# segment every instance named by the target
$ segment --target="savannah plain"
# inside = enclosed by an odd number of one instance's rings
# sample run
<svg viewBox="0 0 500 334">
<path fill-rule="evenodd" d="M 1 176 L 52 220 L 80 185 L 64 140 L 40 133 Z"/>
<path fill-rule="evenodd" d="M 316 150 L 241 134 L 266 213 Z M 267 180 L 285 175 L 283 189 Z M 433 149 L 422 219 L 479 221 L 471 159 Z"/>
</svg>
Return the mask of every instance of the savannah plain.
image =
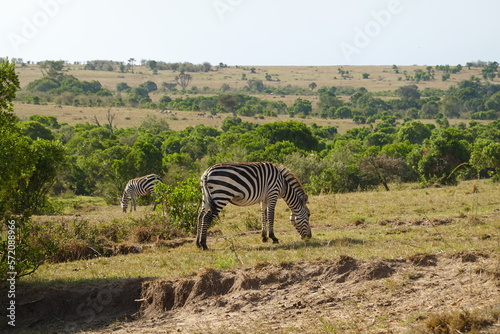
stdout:
<svg viewBox="0 0 500 334">
<path fill-rule="evenodd" d="M 50 221 L 73 227 L 108 226 L 130 230 L 129 239 L 112 244 L 109 256 L 95 255 L 92 259 L 43 264 L 33 275 L 18 280 L 18 332 L 29 333 L 378 333 L 499 333 L 500 326 L 500 186 L 488 180 L 461 181 L 457 186 L 422 188 L 417 184 L 391 184 L 391 192 L 380 189 L 364 192 L 310 196 L 312 239 L 304 242 L 290 224 L 288 208 L 281 200 L 276 210 L 275 230 L 280 244 L 263 244 L 259 232 L 260 208 L 228 206 L 208 235 L 208 251 L 197 250 L 192 235 L 179 235 L 165 241 L 152 231 L 144 231 L 140 223 L 158 219 L 148 206 L 142 206 L 134 213 L 123 213 L 118 206 L 107 206 L 100 198 L 78 197 L 63 199 L 65 209 L 62 215 L 33 217 L 39 222 Z M 193 75 L 192 87 L 218 89 L 225 83 L 236 89 L 245 85 L 240 74 L 263 81 L 265 72 L 278 79 L 264 84 L 306 87 L 313 81 L 319 86 L 349 86 L 375 92 L 394 90 L 410 83 L 399 79 L 390 66 L 344 67 L 353 77 L 342 80 L 337 67 L 256 67 L 256 74 L 250 74 L 250 66 L 231 67 Z M 138 126 L 147 116 L 166 117 L 171 130 L 178 130 L 198 124 L 220 126 L 222 119 L 199 117 L 196 112 L 174 111 L 175 117 L 159 114 L 156 110 L 113 108 L 117 127 Z M 74 64 L 67 72 L 82 80 L 98 80 L 106 87 L 114 90 L 117 83 L 126 81 L 132 88 L 146 81 L 172 82 L 176 73 L 161 70 L 157 76 L 144 67 L 136 66 L 133 73 L 84 71 Z M 15 103 L 15 113 L 23 119 L 35 114 L 56 116 L 58 121 L 73 124 L 92 121 L 93 117 L 104 120 L 108 108 L 92 108 L 46 105 L 39 106 Z M 444 83 L 441 79 L 417 84 L 421 90 L 427 87 L 444 89 L 473 75 L 480 76 L 479 68 L 464 69 Z M 350 120 L 330 120 L 309 118 L 301 121 L 339 127 L 341 133 L 357 125 Z M 22 87 L 42 75 L 36 66 L 18 69 Z M 260 98 L 282 100 L 289 105 L 299 96 L 279 96 L 267 95 Z M 254 122 L 270 122 L 278 118 L 245 119 Z M 400 72 L 426 67 L 398 66 Z M 153 100 L 158 99 L 163 93 L 151 93 Z M 362 73 L 370 73 L 369 79 L 362 79 Z M 312 101 L 315 96 L 302 96 Z"/>
</svg>

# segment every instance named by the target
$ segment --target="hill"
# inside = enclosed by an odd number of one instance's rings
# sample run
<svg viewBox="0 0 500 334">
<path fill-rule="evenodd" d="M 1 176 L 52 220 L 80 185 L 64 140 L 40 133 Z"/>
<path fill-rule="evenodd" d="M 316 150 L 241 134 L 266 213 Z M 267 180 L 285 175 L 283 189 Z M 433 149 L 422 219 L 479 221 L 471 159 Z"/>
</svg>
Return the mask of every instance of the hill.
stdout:
<svg viewBox="0 0 500 334">
<path fill-rule="evenodd" d="M 427 88 L 445 90 L 472 76 L 481 77 L 481 67 L 465 68 L 454 74 L 446 81 L 439 79 L 440 72 L 436 72 L 436 80 L 415 82 L 406 80 L 405 74 L 412 75 L 417 71 L 427 71 L 427 66 L 400 66 L 396 69 L 392 66 L 295 66 L 232 66 L 225 68 L 213 67 L 212 71 L 191 73 L 192 81 L 189 88 L 196 91 L 189 94 L 179 91 L 169 91 L 161 88 L 163 83 L 175 83 L 175 78 L 180 72 L 171 70 L 160 70 L 155 73 L 147 66 L 135 66 L 134 73 L 122 73 L 115 71 L 84 70 L 84 65 L 66 65 L 63 72 L 85 81 L 99 81 L 103 87 L 116 92 L 116 85 L 124 82 L 131 87 L 137 87 L 147 81 L 153 81 L 160 89 L 149 93 L 151 98 L 155 103 L 166 94 L 173 99 L 204 95 L 208 96 L 221 93 L 223 85 L 227 85 L 228 93 L 240 92 L 252 80 L 262 80 L 266 86 L 278 88 L 291 86 L 302 90 L 302 93 L 280 94 L 244 93 L 266 100 L 283 102 L 290 107 L 297 98 L 309 100 L 315 109 L 318 101 L 317 94 L 308 87 L 313 82 L 318 88 L 335 86 L 339 90 L 339 99 L 348 100 L 348 95 L 342 95 L 342 90 L 365 88 L 370 92 L 381 94 L 382 99 L 394 96 L 394 91 L 400 87 L 415 83 L 421 91 Z M 181 130 L 187 127 L 202 124 L 219 127 L 222 121 L 218 118 L 201 117 L 196 113 L 174 110 L 174 114 L 160 115 L 159 108 L 150 109 L 127 107 L 113 107 L 112 111 L 116 114 L 116 126 L 120 128 L 137 126 L 148 117 L 158 116 L 167 119 L 172 130 Z M 40 105 L 28 104 L 16 100 L 15 113 L 23 120 L 34 114 L 57 117 L 58 121 L 70 124 L 92 122 L 95 116 L 101 120 L 105 119 L 109 107 L 89 107 L 44 103 Z M 352 120 L 330 119 L 310 116 L 302 120 L 306 123 L 313 122 L 319 125 L 337 126 L 340 133 L 344 133 L 346 129 L 361 126 Z M 43 74 L 38 65 L 29 65 L 16 68 L 23 89 L 32 81 L 42 78 Z M 277 117 L 265 117 L 258 118 L 241 116 L 244 121 L 263 123 L 271 121 L 289 119 L 288 115 L 277 115 Z M 452 119 L 449 123 L 456 124 L 457 120 Z M 363 74 L 369 74 L 367 79 L 363 79 Z"/>
</svg>

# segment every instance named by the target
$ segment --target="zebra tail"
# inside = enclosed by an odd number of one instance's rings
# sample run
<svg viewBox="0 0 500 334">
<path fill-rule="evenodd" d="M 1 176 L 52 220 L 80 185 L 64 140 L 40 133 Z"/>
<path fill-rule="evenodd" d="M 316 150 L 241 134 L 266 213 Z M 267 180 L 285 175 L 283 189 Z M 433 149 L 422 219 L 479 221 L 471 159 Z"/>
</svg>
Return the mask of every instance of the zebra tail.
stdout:
<svg viewBox="0 0 500 334">
<path fill-rule="evenodd" d="M 208 186 L 207 175 L 204 175 L 202 181 L 202 185 L 204 196 L 205 196 L 204 201 L 204 206 L 205 208 L 208 203 L 208 211 L 209 211 L 217 215 L 218 215 L 217 208 L 216 204 L 209 190 Z"/>
</svg>

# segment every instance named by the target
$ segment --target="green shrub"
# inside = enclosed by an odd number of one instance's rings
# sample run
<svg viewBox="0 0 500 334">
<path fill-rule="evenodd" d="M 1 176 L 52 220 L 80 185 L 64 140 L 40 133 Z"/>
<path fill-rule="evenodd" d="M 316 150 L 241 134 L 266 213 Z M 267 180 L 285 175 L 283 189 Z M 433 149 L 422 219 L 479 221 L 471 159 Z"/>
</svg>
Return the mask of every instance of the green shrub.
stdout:
<svg viewBox="0 0 500 334">
<path fill-rule="evenodd" d="M 200 204 L 202 199 L 202 195 L 200 190 L 198 178 L 192 177 L 180 183 L 176 186 L 167 185 L 162 183 L 157 185 L 155 189 L 156 200 L 161 204 L 160 206 L 164 213 L 170 217 L 172 227 L 182 230 L 188 233 L 195 233 L 197 226 L 197 219 L 200 208 Z"/>
</svg>

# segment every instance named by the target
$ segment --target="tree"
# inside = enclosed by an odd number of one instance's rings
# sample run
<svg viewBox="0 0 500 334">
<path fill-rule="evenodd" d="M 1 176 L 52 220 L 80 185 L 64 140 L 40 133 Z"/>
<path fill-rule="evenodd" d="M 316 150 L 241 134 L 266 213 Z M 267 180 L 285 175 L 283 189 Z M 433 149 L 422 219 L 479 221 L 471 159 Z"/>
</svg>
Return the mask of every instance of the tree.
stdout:
<svg viewBox="0 0 500 334">
<path fill-rule="evenodd" d="M 391 180 L 396 179 L 405 173 L 404 172 L 409 169 L 404 160 L 400 158 L 389 157 L 384 154 L 369 154 L 360 162 L 361 169 L 367 174 L 373 174 L 379 182 L 383 185 L 386 191 L 391 191 L 388 184 Z M 371 153 L 376 152 L 376 150 L 372 152 Z"/>
<path fill-rule="evenodd" d="M 23 135 L 30 137 L 33 140 L 40 139 L 53 140 L 54 136 L 51 130 L 47 128 L 42 124 L 36 121 L 28 121 L 26 122 L 22 122 L 18 123 L 19 127 L 21 130 Z"/>
<path fill-rule="evenodd" d="M 134 104 L 141 104 L 149 102 L 151 102 L 151 98 L 149 97 L 149 93 L 147 89 L 143 87 L 139 86 L 130 90 L 129 99 L 130 102 Z"/>
<path fill-rule="evenodd" d="M 260 126 L 255 131 L 258 137 L 268 139 L 270 144 L 273 144 L 280 141 L 288 141 L 294 144 L 299 149 L 306 151 L 316 150 L 319 145 L 319 140 L 312 132 L 310 128 L 304 123 L 297 121 L 286 121 L 284 122 L 277 122 L 267 123 Z"/>
<path fill-rule="evenodd" d="M 351 109 L 345 106 L 343 106 L 336 109 L 335 114 L 334 113 L 335 118 L 346 119 L 352 118 L 353 117 L 353 113 Z"/>
<path fill-rule="evenodd" d="M 308 87 L 310 87 L 308 88 L 312 90 L 310 91 L 315 91 L 313 90 L 317 88 L 317 84 L 315 82 L 311 82 L 313 83 L 310 83 Z"/>
<path fill-rule="evenodd" d="M 415 99 L 415 100 L 420 98 L 420 92 L 418 91 L 418 87 L 415 85 L 409 85 L 405 86 L 402 86 L 398 88 L 395 92 L 398 96 L 403 97 L 401 98 Z"/>
<path fill-rule="evenodd" d="M 495 182 L 500 182 L 500 143 L 496 142 L 488 142 L 488 144 L 476 145 L 471 154 L 471 164 L 475 167 L 479 174 L 482 170 L 489 171 L 492 175 Z"/>
<path fill-rule="evenodd" d="M 16 91 L 20 88 L 20 84 L 19 79 L 15 71 L 15 62 L 9 62 L 8 59 L 0 59 L 0 113 L 4 114 L 4 113 L 12 111 L 13 106 L 12 102 L 16 95 Z"/>
<path fill-rule="evenodd" d="M 252 80 L 248 80 L 247 85 L 248 89 L 253 92 L 260 92 L 264 91 L 265 87 L 265 86 L 261 80 L 257 80 L 251 79 Z"/>
<path fill-rule="evenodd" d="M 131 68 L 131 72 L 134 73 L 134 69 L 133 67 L 135 63 L 136 59 L 135 61 L 135 58 L 131 58 L 128 60 L 128 64 Z"/>
<path fill-rule="evenodd" d="M 187 86 L 191 83 L 192 79 L 191 75 L 189 74 L 181 73 L 175 77 L 175 79 L 176 83 L 180 85 L 182 89 L 182 90 L 186 90 Z"/>
<path fill-rule="evenodd" d="M 124 91 L 131 88 L 126 82 L 119 82 L 121 83 L 116 84 L 116 90 L 119 92 Z"/>
<path fill-rule="evenodd" d="M 437 182 L 441 184 L 455 184 L 458 176 L 457 168 L 470 160 L 470 154 L 469 143 L 465 140 L 463 131 L 451 128 L 443 128 L 445 129 L 436 130 L 429 139 L 425 141 L 420 149 L 420 157 L 417 169 L 424 181 L 429 182 Z"/>
<path fill-rule="evenodd" d="M 158 88 L 156 83 L 152 81 L 147 81 L 143 83 L 140 86 L 145 88 L 150 92 L 156 91 Z"/>
<path fill-rule="evenodd" d="M 208 62 L 203 62 L 202 67 L 203 65 L 203 71 L 206 72 L 210 72 L 212 67 L 212 65 Z"/>
<path fill-rule="evenodd" d="M 294 103 L 289 109 L 290 116 L 291 115 L 302 114 L 306 116 L 310 114 L 312 110 L 312 105 L 310 101 L 305 99 L 297 98 Z"/>
<path fill-rule="evenodd" d="M 64 61 L 60 60 L 61 61 L 50 61 L 48 60 L 43 62 L 39 65 L 42 72 L 44 76 L 54 77 L 58 77 L 61 73 L 64 67 Z"/>
<path fill-rule="evenodd" d="M 332 86 L 333 87 L 327 88 L 322 88 L 318 90 L 319 95 L 319 99 L 318 106 L 322 111 L 327 111 L 331 108 L 335 109 L 343 105 L 343 101 L 336 97 L 336 88 Z"/>
<path fill-rule="evenodd" d="M 489 97 L 485 103 L 485 105 L 487 109 L 491 109 L 497 111 L 497 112 L 500 111 L 500 90 Z"/>
<path fill-rule="evenodd" d="M 157 70 L 157 62 L 154 60 L 149 60 L 148 62 L 147 60 L 146 66 L 148 66 L 152 71 Z"/>
<path fill-rule="evenodd" d="M 235 118 L 236 116 L 236 111 L 237 107 L 241 100 L 241 98 L 239 95 L 227 94 L 223 94 L 219 95 L 219 105 L 220 105 L 227 111 L 232 113 Z"/>
<path fill-rule="evenodd" d="M 412 144 L 422 144 L 424 140 L 431 136 L 431 130 L 427 126 L 422 123 L 418 121 L 409 121 L 400 126 L 396 134 L 397 139 L 401 142 L 408 141 Z"/>
<path fill-rule="evenodd" d="M 498 69 L 498 62 L 494 61 L 495 62 L 491 62 L 487 65 L 483 67 L 482 71 L 482 75 L 484 79 L 493 80 L 497 75 L 496 73 Z"/>
</svg>

